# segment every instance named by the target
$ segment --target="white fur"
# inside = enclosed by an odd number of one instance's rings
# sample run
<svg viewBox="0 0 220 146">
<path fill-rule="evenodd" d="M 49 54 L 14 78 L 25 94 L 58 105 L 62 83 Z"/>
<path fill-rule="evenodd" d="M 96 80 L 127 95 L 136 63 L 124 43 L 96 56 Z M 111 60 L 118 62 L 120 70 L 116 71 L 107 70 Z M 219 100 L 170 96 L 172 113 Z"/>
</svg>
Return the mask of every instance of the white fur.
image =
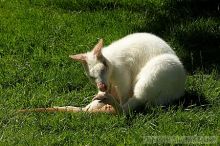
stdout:
<svg viewBox="0 0 220 146">
<path fill-rule="evenodd" d="M 158 37 L 152 34 L 146 33 L 136 33 L 127 36 L 121 39 L 102 49 L 102 53 L 105 58 L 109 61 L 111 69 L 110 81 L 114 87 L 116 87 L 120 102 L 125 111 L 129 108 L 133 109 L 137 108 L 139 104 L 143 104 L 147 105 L 152 104 L 166 104 L 170 102 L 175 99 L 179 98 L 184 93 L 185 81 L 186 78 L 184 68 L 182 64 L 179 59 L 169 45 L 164 41 Z M 129 94 L 132 92 L 134 94 Z"/>
<path fill-rule="evenodd" d="M 102 61 L 98 59 L 94 54 L 94 50 L 88 53 L 83 57 L 81 55 L 74 58 L 86 58 L 86 65 L 84 64 L 86 68 L 87 73 L 90 77 L 94 77 L 96 83 L 101 82 L 107 85 L 112 90 L 109 90 L 112 97 L 113 95 L 119 102 L 118 106 L 126 113 L 130 110 L 132 110 L 144 105 L 161 105 L 169 103 L 183 95 L 184 91 L 186 77 L 184 67 L 175 53 L 167 43 L 160 38 L 152 34 L 146 33 L 136 33 L 127 36 L 119 40 L 114 42 L 108 46 L 101 49 L 100 48 L 102 45 L 102 41 L 96 45 L 95 50 L 96 51 L 100 49 L 102 55 L 107 62 L 108 66 L 108 70 L 106 72 L 105 67 L 106 68 Z M 95 100 L 86 107 L 88 111 L 93 109 L 102 107 L 104 104 L 99 100 Z M 105 70 L 104 74 L 101 70 Z"/>
</svg>

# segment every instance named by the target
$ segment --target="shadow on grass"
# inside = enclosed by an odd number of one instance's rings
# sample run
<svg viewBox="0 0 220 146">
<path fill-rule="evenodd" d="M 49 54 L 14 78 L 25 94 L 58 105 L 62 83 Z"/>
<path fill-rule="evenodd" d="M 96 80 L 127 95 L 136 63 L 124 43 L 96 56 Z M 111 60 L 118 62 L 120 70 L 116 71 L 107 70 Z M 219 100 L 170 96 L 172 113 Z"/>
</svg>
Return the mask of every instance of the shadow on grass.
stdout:
<svg viewBox="0 0 220 146">
<path fill-rule="evenodd" d="M 146 15 L 146 20 L 145 24 L 138 28 L 134 28 L 135 31 L 144 32 L 151 32 L 160 36 L 167 39 L 171 44 L 171 46 L 175 47 L 179 55 L 183 61 L 187 71 L 193 72 L 197 68 L 201 68 L 209 70 L 211 64 L 217 65 L 220 64 L 219 51 L 220 53 L 220 29 L 219 25 L 220 21 L 219 17 L 220 11 L 218 10 L 220 5 L 220 1 L 214 1 L 202 0 L 198 1 L 189 0 L 185 1 L 167 1 L 163 7 L 159 8 L 153 8 L 151 12 Z"/>
<path fill-rule="evenodd" d="M 190 110 L 194 108 L 200 108 L 204 110 L 205 110 L 211 106 L 209 102 L 206 97 L 202 94 L 194 91 L 186 91 L 186 92 L 180 99 L 176 100 L 169 104 L 162 106 L 160 106 L 162 111 L 167 111 L 171 109 L 172 110 L 181 110 L 185 111 Z M 138 114 L 150 114 L 155 113 L 155 107 L 143 107 L 145 106 L 141 107 L 132 113 L 128 115 L 128 119 L 131 116 L 136 116 Z M 156 110 L 158 110 L 157 107 Z"/>
<path fill-rule="evenodd" d="M 171 104 L 169 105 L 173 106 L 177 107 L 175 108 L 182 107 L 183 109 L 187 109 L 195 107 L 200 107 L 204 109 L 207 109 L 205 108 L 210 107 L 209 101 L 207 99 L 203 94 L 193 91 L 186 91 L 186 92 L 179 100 L 175 101 Z"/>
<path fill-rule="evenodd" d="M 170 110 L 178 111 L 176 110 L 187 111 L 195 109 L 193 108 L 198 108 L 204 110 L 208 109 L 211 106 L 209 102 L 205 96 L 204 95 L 194 91 L 186 91 L 186 93 L 179 99 L 165 106 L 161 106 L 161 109 L 160 109 L 153 107 L 141 107 L 135 111 L 131 113 L 126 116 L 126 121 L 127 125 L 132 125 L 132 123 L 136 116 L 140 115 L 138 114 L 147 115 L 153 115 L 154 118 L 160 115 L 161 112 L 166 112 Z"/>
</svg>

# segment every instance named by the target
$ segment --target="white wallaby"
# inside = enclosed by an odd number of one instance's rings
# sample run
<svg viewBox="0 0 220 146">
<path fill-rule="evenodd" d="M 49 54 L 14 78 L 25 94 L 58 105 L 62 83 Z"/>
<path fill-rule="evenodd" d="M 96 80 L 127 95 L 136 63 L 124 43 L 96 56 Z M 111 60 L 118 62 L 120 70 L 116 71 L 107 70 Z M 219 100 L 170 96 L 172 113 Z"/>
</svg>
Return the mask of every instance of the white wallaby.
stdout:
<svg viewBox="0 0 220 146">
<path fill-rule="evenodd" d="M 160 105 L 167 104 L 183 95 L 184 91 L 186 77 L 184 67 L 175 53 L 167 43 L 155 35 L 147 33 L 136 33 L 127 36 L 117 41 L 106 47 L 103 46 L 103 42 L 102 38 L 92 51 L 84 54 L 72 55 L 71 58 L 82 62 L 85 68 L 87 74 L 97 85 L 99 92 L 94 101 L 101 100 L 100 104 L 110 104 L 118 111 L 122 111 L 126 113 L 137 108 L 144 105 Z M 113 100 L 109 99 L 113 98 Z"/>
<path fill-rule="evenodd" d="M 89 78 L 96 84 L 99 91 L 91 103 L 81 110 L 86 111 L 91 111 L 97 112 L 97 111 L 108 112 L 124 113 L 127 114 L 130 110 L 134 110 L 141 106 L 160 105 L 167 104 L 180 97 L 184 94 L 185 82 L 186 77 L 184 67 L 175 53 L 167 43 L 160 38 L 150 33 L 135 33 L 127 36 L 114 42 L 108 46 L 104 47 L 102 38 L 91 52 L 74 55 L 70 55 L 71 58 L 82 63 Z M 67 107 L 58 107 L 61 109 Z M 69 107 L 73 109 L 78 107 Z M 81 111 L 77 109 L 76 111 Z"/>
</svg>

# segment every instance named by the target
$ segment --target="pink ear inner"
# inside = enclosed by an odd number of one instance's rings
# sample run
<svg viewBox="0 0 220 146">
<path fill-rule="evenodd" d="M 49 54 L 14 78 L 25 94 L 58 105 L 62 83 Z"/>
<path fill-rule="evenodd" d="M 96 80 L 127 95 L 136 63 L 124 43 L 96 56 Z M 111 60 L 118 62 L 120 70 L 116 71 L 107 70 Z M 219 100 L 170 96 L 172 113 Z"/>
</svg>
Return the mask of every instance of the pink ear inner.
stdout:
<svg viewBox="0 0 220 146">
<path fill-rule="evenodd" d="M 87 62 L 86 61 L 86 55 L 84 54 L 78 54 L 74 55 L 70 55 L 68 56 L 74 60 L 79 61 L 83 63 Z"/>
</svg>

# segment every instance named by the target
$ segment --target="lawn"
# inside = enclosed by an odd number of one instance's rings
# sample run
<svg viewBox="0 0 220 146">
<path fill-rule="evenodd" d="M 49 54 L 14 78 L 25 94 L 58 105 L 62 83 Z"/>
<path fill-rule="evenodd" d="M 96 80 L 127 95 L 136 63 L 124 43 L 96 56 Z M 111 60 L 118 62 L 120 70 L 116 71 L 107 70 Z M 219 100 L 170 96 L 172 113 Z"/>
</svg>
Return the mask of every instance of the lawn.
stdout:
<svg viewBox="0 0 220 146">
<path fill-rule="evenodd" d="M 220 78 L 219 73 L 220 65 L 220 33 L 219 2 L 204 0 L 198 1 L 188 0 L 184 1 L 172 0 L 151 0 L 147 1 L 137 0 L 79 0 L 0 0 L 0 145 L 111 145 L 146 144 L 147 136 L 216 136 L 219 142 L 220 130 Z M 80 63 L 74 62 L 68 57 L 69 55 L 88 51 L 95 45 L 99 38 L 104 38 L 106 45 L 132 32 L 148 32 L 156 34 L 168 42 L 175 50 L 185 66 L 187 73 L 186 93 L 182 100 L 172 105 L 165 107 L 153 107 L 142 113 L 137 113 L 129 116 L 114 116 L 106 114 L 70 113 L 29 113 L 25 114 L 17 113 L 18 109 L 72 105 L 77 106 L 83 106 L 89 103 L 96 92 L 96 88 L 88 80 Z"/>
</svg>

